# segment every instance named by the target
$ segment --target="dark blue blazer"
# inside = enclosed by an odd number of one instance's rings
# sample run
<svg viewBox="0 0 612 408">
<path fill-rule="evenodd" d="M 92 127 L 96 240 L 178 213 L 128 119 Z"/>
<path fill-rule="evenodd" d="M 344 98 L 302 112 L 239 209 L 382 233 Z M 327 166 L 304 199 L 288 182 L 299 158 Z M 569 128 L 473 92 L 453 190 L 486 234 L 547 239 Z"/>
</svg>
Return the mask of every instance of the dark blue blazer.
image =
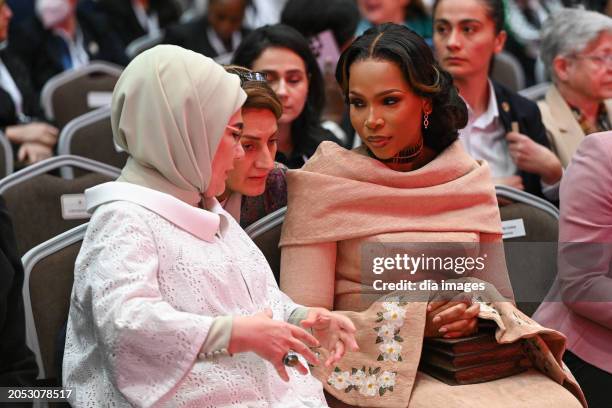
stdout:
<svg viewBox="0 0 612 408">
<path fill-rule="evenodd" d="M 498 106 L 500 119 L 506 131 L 510 133 L 512 122 L 517 122 L 519 126 L 519 132 L 526 135 L 536 142 L 550 149 L 546 133 L 545 128 L 542 122 L 540 112 L 537 104 L 512 91 L 493 80 L 493 85 Z M 525 190 L 530 193 L 543 198 L 540 176 L 520 170 L 517 174 L 521 176 Z"/>
</svg>

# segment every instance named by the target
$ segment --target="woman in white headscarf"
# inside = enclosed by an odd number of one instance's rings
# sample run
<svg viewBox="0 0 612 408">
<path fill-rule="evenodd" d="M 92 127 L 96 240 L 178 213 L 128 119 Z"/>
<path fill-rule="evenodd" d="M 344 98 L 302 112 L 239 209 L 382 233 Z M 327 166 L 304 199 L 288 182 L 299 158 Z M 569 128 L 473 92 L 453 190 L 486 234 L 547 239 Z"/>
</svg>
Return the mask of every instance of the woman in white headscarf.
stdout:
<svg viewBox="0 0 612 408">
<path fill-rule="evenodd" d="M 175 46 L 158 46 L 140 55 L 126 68 L 114 90 L 111 120 L 115 141 L 131 155 L 117 182 L 103 184 L 86 191 L 87 207 L 93 214 L 76 263 L 63 367 L 63 385 L 74 388 L 72 406 L 252 406 L 313 407 L 326 406 L 320 386 L 311 376 L 284 369 L 291 349 L 313 364 L 319 362 L 309 347 L 321 345 L 334 351 L 326 365 L 341 357 L 346 348 L 355 349 L 354 327 L 348 319 L 323 309 L 300 307 L 279 291 L 265 258 L 230 215 L 224 211 L 214 197 L 223 191 L 227 172 L 233 168 L 233 160 L 244 154 L 238 141 L 242 127 L 240 109 L 245 99 L 238 77 L 227 73 L 210 59 Z M 303 360 L 295 366 L 300 373 L 308 374 Z M 300 322 L 303 328 L 311 328 L 313 336 L 295 324 Z"/>
</svg>

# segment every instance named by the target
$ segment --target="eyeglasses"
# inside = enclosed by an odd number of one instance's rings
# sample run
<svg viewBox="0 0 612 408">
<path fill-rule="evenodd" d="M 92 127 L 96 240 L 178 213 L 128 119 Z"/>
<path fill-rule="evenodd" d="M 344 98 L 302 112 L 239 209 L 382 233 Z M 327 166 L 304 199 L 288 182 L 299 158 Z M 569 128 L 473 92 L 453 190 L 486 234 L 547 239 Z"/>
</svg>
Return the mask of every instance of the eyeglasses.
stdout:
<svg viewBox="0 0 612 408">
<path fill-rule="evenodd" d="M 233 138 L 235 143 L 238 143 L 240 140 L 242 136 L 243 129 L 241 128 L 230 125 L 227 125 L 226 128 L 230 130 L 232 132 L 232 136 Z"/>
<path fill-rule="evenodd" d="M 598 55 L 585 55 L 575 54 L 568 57 L 578 59 L 587 59 L 593 62 L 593 64 L 599 68 L 610 67 L 612 63 L 612 54 Z"/>
<path fill-rule="evenodd" d="M 239 72 L 237 73 L 239 77 L 241 82 L 241 86 L 248 82 L 267 82 L 267 74 L 263 72 Z"/>
</svg>

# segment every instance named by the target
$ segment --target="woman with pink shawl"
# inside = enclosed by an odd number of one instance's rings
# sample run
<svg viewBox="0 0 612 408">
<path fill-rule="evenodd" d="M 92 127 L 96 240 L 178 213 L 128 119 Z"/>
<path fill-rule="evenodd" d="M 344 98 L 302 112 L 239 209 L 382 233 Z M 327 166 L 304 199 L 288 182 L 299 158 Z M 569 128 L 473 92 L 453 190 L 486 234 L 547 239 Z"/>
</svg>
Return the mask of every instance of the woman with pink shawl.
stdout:
<svg viewBox="0 0 612 408">
<path fill-rule="evenodd" d="M 561 363 L 565 338 L 559 333 L 542 327 L 515 308 L 501 243 L 500 216 L 488 166 L 469 157 L 457 140 L 457 130 L 467 124 L 467 108 L 453 85 L 450 75 L 439 67 L 426 43 L 414 32 L 396 24 L 384 24 L 367 31 L 342 53 L 336 75 L 350 106 L 351 123 L 364 144 L 352 152 L 325 141 L 301 170 L 288 171 L 288 210 L 282 233 L 281 289 L 298 303 L 342 311 L 355 322 L 360 351 L 348 353 L 341 363 L 329 368 L 314 368 L 315 375 L 324 382 L 331 406 L 404 407 L 578 407 L 584 402 L 580 389 Z M 495 336 L 498 343 L 524 341 L 535 367 L 516 375 L 494 381 L 452 387 L 418 370 L 424 337 L 458 338 L 476 332 L 479 317 L 493 320 L 498 325 Z M 442 245 L 443 252 L 464 253 L 487 258 L 484 270 L 433 272 L 418 268 L 403 277 L 417 284 L 425 282 L 424 290 L 396 293 L 380 298 L 386 292 L 377 292 L 372 280 L 385 278 L 385 274 L 374 276 L 366 269 L 371 252 L 392 250 L 391 243 L 413 243 L 426 254 L 434 242 Z M 461 294 L 460 301 L 441 296 L 431 283 L 443 280 L 482 285 L 478 292 Z"/>
</svg>

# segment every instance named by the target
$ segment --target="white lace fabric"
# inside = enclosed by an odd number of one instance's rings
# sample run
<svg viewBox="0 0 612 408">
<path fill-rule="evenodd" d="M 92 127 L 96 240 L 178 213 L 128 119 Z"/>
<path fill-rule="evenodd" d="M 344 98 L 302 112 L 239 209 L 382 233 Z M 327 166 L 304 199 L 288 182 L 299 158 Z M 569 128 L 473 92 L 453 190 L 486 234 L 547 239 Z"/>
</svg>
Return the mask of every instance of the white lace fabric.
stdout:
<svg viewBox="0 0 612 408">
<path fill-rule="evenodd" d="M 326 407 L 321 384 L 311 376 L 303 376 L 290 369 L 291 382 L 282 381 L 271 364 L 250 352 L 198 361 L 197 356 L 215 317 L 229 315 L 250 315 L 271 307 L 275 319 L 286 321 L 297 306 L 279 290 L 264 256 L 230 216 L 229 227 L 211 243 L 199 239 L 151 211 L 126 201 L 118 201 L 98 207 L 92 218 L 76 263 L 63 366 L 63 386 L 76 388 L 71 403 L 77 407 L 123 406 L 162 407 Z"/>
</svg>

